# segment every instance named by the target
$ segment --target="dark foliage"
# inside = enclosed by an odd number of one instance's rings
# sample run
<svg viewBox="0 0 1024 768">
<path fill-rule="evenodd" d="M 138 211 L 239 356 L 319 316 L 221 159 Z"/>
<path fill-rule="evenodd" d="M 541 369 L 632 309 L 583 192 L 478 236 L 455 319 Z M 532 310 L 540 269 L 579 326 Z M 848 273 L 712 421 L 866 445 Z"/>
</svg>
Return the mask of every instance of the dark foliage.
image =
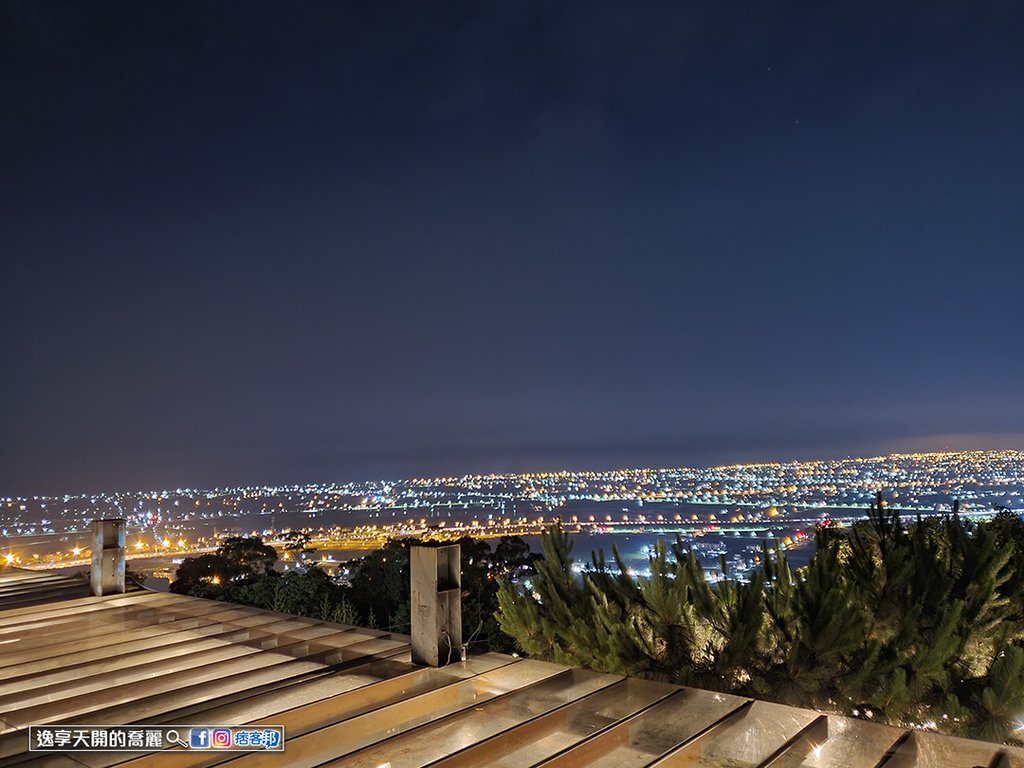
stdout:
<svg viewBox="0 0 1024 768">
<path fill-rule="evenodd" d="M 168 588 L 173 592 L 203 597 L 219 597 L 222 591 L 233 585 L 244 583 L 261 574 L 273 573 L 273 567 L 277 560 L 277 552 L 257 538 L 232 537 L 224 540 L 215 553 L 185 558 L 177 570 L 175 579 Z"/>
<path fill-rule="evenodd" d="M 273 568 L 277 553 L 258 539 L 228 539 L 215 553 L 184 559 L 169 589 L 178 593 L 223 600 L 357 626 L 364 626 L 403 633 L 409 632 L 410 583 L 408 546 L 415 540 L 392 540 L 380 549 L 352 563 L 348 586 L 338 585 L 317 566 L 280 573 Z M 499 578 L 514 579 L 532 574 L 535 557 L 521 538 L 505 536 L 493 548 L 485 541 L 464 537 L 458 541 L 462 549 L 463 618 L 464 639 L 477 647 L 495 650 L 514 650 L 514 641 L 500 630 L 496 617 Z M 285 549 L 300 554 L 310 551 L 308 537 L 298 535 L 291 537 Z"/>
<path fill-rule="evenodd" d="M 544 557 L 529 589 L 504 581 L 498 594 L 500 627 L 528 654 L 566 663 L 754 696 L 898 724 L 932 727 L 945 732 L 1010 742 L 1018 740 L 1017 719 L 1024 710 L 1024 523 L 1007 512 L 986 523 L 966 523 L 956 514 L 906 524 L 879 499 L 864 521 L 847 530 L 823 528 L 817 532 L 817 549 L 807 567 L 793 570 L 779 548 L 764 551 L 765 568 L 746 582 L 727 580 L 711 585 L 698 558 L 678 540 L 669 548 L 662 544 L 651 557 L 651 577 L 629 576 L 616 550 L 617 571 L 607 567 L 601 554 L 581 576 L 574 573 L 569 538 L 555 527 L 544 536 Z"/>
</svg>

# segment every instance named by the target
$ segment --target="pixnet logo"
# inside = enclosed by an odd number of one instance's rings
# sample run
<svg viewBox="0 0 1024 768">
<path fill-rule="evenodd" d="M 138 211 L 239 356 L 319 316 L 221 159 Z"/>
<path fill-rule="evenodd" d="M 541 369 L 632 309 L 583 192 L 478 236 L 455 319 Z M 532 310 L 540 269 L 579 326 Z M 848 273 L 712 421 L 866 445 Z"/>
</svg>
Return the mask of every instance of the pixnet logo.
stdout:
<svg viewBox="0 0 1024 768">
<path fill-rule="evenodd" d="M 190 730 L 190 747 L 196 749 L 207 749 L 210 745 L 210 734 L 208 729 L 194 728 Z"/>
<path fill-rule="evenodd" d="M 232 744 L 232 732 L 228 729 L 216 729 L 212 731 L 212 746 L 215 748 L 230 748 Z"/>
</svg>

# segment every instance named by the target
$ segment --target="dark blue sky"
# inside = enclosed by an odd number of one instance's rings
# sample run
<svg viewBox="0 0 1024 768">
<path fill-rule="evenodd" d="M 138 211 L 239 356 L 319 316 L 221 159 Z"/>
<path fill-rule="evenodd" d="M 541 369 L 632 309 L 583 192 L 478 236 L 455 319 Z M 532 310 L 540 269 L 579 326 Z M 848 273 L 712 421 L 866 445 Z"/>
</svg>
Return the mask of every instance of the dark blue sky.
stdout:
<svg viewBox="0 0 1024 768">
<path fill-rule="evenodd" d="M 0 494 L 345 479 L 486 470 L 661 465 L 875 453 L 902 447 L 1024 446 L 1024 8 L 1017 2 L 941 3 L 382 3 L 54 2 L 0 2 L 0 238 L 3 362 L 0 371 Z"/>
</svg>

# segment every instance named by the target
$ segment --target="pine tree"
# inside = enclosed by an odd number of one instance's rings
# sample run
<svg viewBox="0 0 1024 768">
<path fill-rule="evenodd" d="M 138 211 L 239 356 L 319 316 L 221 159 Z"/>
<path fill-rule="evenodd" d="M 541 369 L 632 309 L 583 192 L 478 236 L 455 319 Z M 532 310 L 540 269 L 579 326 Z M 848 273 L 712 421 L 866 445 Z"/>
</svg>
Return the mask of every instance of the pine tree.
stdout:
<svg viewBox="0 0 1024 768">
<path fill-rule="evenodd" d="M 559 662 L 757 696 L 905 725 L 928 724 L 949 732 L 1017 743 L 1016 719 L 1024 709 L 1024 522 L 1004 513 L 990 523 L 964 523 L 956 503 L 951 516 L 907 522 L 878 495 L 864 521 L 843 532 L 821 528 L 809 566 L 794 571 L 779 547 L 763 549 L 763 569 L 746 582 L 726 578 L 710 584 L 700 560 L 678 538 L 670 548 L 660 542 L 650 557 L 650 577 L 633 576 L 613 547 L 614 568 L 597 552 L 588 569 L 576 570 L 569 537 L 556 526 L 543 535 L 544 555 L 530 584 L 521 587 L 503 580 L 498 591 L 498 623 L 527 654 Z"/>
</svg>

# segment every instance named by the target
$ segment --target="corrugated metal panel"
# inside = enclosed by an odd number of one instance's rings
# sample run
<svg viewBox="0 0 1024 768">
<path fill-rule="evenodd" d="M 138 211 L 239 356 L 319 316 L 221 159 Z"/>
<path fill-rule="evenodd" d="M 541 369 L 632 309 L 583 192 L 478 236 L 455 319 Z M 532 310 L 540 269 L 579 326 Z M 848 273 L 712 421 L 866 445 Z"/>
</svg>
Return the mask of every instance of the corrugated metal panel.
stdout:
<svg viewBox="0 0 1024 768">
<path fill-rule="evenodd" d="M 408 637 L 189 597 L 146 592 L 92 598 L 81 580 L 0 568 L 0 766 L 56 766 L 196 768 L 228 763 L 234 768 L 269 766 L 437 767 L 700 766 L 707 768 L 834 768 L 994 766 L 1024 768 L 1024 752 L 995 745 L 919 733 L 732 696 L 598 673 L 490 653 L 437 669 L 412 665 Z M 29 753 L 25 728 L 30 724 L 55 723 L 272 724 L 286 727 L 286 753 L 206 753 L 178 750 L 157 756 L 144 753 Z"/>
</svg>

